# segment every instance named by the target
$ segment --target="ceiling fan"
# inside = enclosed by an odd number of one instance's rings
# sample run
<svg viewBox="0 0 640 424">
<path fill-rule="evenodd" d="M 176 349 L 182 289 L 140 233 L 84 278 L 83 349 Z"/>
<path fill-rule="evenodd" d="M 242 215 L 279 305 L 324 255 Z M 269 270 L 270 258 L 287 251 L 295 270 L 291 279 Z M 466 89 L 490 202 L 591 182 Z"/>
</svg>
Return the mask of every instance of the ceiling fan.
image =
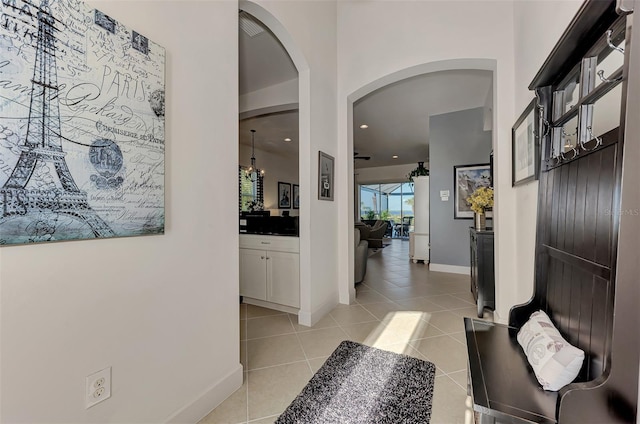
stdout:
<svg viewBox="0 0 640 424">
<path fill-rule="evenodd" d="M 359 156 L 359 153 L 354 151 L 354 160 L 358 159 L 363 160 L 370 160 L 371 158 L 371 156 Z"/>
</svg>

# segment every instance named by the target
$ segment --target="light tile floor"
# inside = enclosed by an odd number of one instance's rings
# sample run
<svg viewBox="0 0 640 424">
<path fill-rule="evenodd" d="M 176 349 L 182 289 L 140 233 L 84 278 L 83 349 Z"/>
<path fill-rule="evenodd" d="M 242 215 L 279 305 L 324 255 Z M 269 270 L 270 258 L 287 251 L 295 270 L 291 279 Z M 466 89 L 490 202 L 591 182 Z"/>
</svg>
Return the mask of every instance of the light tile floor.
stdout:
<svg viewBox="0 0 640 424">
<path fill-rule="evenodd" d="M 473 415 L 466 392 L 467 357 L 463 323 L 463 316 L 476 317 L 476 307 L 470 292 L 468 276 L 428 271 L 428 265 L 408 261 L 408 241 L 393 240 L 392 244 L 369 257 L 365 281 L 357 286 L 356 302 L 352 305 L 340 305 L 312 328 L 298 325 L 296 316 L 250 305 L 240 305 L 241 362 L 245 370 L 243 386 L 201 421 L 201 423 L 272 423 L 296 396 L 342 340 L 349 339 L 369 345 L 431 361 L 437 366 L 431 423 L 458 423 L 471 424 Z M 492 319 L 491 312 L 485 312 L 485 319 Z"/>
</svg>

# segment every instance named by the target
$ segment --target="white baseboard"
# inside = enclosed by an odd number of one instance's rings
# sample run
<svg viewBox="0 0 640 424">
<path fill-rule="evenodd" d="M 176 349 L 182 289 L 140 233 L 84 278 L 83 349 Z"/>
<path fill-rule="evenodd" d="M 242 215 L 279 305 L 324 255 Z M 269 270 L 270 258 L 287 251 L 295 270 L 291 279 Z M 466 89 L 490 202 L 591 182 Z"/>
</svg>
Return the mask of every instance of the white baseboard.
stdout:
<svg viewBox="0 0 640 424">
<path fill-rule="evenodd" d="M 307 326 L 311 327 L 311 318 L 312 314 L 309 312 L 302 309 L 301 309 L 298 314 L 298 324 L 301 325 Z"/>
<path fill-rule="evenodd" d="M 314 325 L 335 308 L 339 304 L 338 300 L 334 298 L 329 301 L 325 302 L 321 307 L 312 312 L 308 312 L 301 309 L 298 315 L 298 323 L 301 325 L 308 326 L 310 327 Z"/>
<path fill-rule="evenodd" d="M 461 274 L 470 275 L 470 267 L 460 266 L 441 264 L 429 263 L 429 271 L 442 272 Z"/>
<path fill-rule="evenodd" d="M 503 318 L 499 313 L 498 311 L 494 310 L 493 314 L 494 316 L 494 317 L 493 321 L 497 323 L 504 324 L 508 324 L 508 319 Z"/>
<path fill-rule="evenodd" d="M 257 306 L 276 310 L 296 315 L 298 314 L 299 309 L 297 308 L 261 300 L 247 297 L 243 297 L 243 303 L 250 304 Z"/>
<path fill-rule="evenodd" d="M 243 380 L 243 368 L 240 363 L 236 368 L 217 382 L 207 389 L 193 401 L 179 410 L 170 417 L 166 422 L 171 424 L 186 423 L 197 423 L 219 405 L 227 398 L 242 386 Z"/>
<path fill-rule="evenodd" d="M 339 304 L 338 299 L 334 298 L 326 302 L 319 308 L 311 314 L 311 325 L 314 325 L 335 308 Z"/>
</svg>

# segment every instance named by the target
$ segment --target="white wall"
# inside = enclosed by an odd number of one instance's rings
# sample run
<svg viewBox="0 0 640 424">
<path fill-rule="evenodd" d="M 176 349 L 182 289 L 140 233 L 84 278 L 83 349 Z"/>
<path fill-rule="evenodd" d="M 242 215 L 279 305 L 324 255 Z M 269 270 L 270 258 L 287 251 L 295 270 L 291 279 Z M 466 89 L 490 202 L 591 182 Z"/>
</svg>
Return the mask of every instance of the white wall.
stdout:
<svg viewBox="0 0 640 424">
<path fill-rule="evenodd" d="M 496 164 L 495 177 L 498 188 L 495 210 L 496 222 L 496 254 L 500 259 L 497 269 L 496 284 L 499 294 L 496 315 L 498 320 L 506 318 L 509 308 L 515 301 L 515 291 L 510 288 L 515 275 L 515 199 L 511 191 L 510 136 L 513 113 L 514 62 L 513 33 L 513 3 L 501 1 L 426 1 L 422 2 L 404 1 L 382 2 L 341 1 L 338 5 L 338 140 L 341 156 L 350 158 L 352 149 L 351 103 L 367 92 L 363 88 L 403 70 L 410 74 L 413 67 L 429 67 L 435 71 L 440 61 L 478 63 L 485 59 L 488 64 L 480 68 L 495 71 L 493 143 Z M 349 278 L 352 274 L 351 232 L 346 230 L 352 225 L 353 216 L 350 190 L 341 193 L 340 208 L 340 300 L 347 303 L 351 294 Z M 347 163 L 340 167 L 339 184 L 352 188 L 353 174 L 351 166 Z"/>
<path fill-rule="evenodd" d="M 514 113 L 511 118 L 514 123 L 525 108 L 536 95 L 527 88 L 566 28 L 582 3 L 582 0 L 566 0 L 564 1 L 517 1 L 514 5 L 515 106 Z M 533 295 L 533 286 L 535 247 L 535 235 L 538 187 L 538 182 L 534 181 L 527 184 L 513 188 L 516 200 L 514 214 L 517 218 L 516 251 L 517 278 L 513 282 L 516 289 L 515 300 L 519 303 L 525 302 Z"/>
<path fill-rule="evenodd" d="M 237 200 L 238 114 L 237 77 L 238 73 L 237 8 L 236 1 L 125 1 L 104 1 L 91 2 L 109 15 L 167 48 L 166 86 L 166 235 L 8 247 L 0 249 L 1 329 L 1 422 L 37 423 L 165 422 L 172 418 L 181 422 L 195 421 L 242 384 L 242 369 L 239 363 L 238 294 L 238 227 L 219 224 L 237 221 Z M 84 404 L 85 376 L 107 366 L 113 366 L 112 398 L 86 411 Z"/>
<path fill-rule="evenodd" d="M 318 201 L 317 177 L 318 167 L 318 151 L 322 151 L 336 158 L 336 169 L 344 165 L 344 157 L 340 157 L 336 143 L 337 125 L 336 121 L 337 77 L 336 3 L 331 1 L 315 0 L 301 2 L 272 0 L 273 1 L 239 2 L 242 8 L 266 24 L 287 50 L 299 73 L 299 159 L 301 200 L 300 219 L 300 252 L 301 302 L 299 321 L 307 325 L 313 324 L 338 303 L 337 267 L 338 233 L 338 208 L 340 196 L 346 191 L 351 192 L 353 186 L 336 185 L 335 201 Z"/>
<path fill-rule="evenodd" d="M 280 215 L 282 210 L 288 210 L 291 216 L 297 216 L 299 213 L 299 209 L 278 209 L 278 182 L 283 182 L 293 184 L 299 184 L 298 165 L 298 156 L 284 156 L 262 150 L 256 148 L 255 151 L 256 162 L 258 167 L 265 170 L 264 183 L 264 201 L 265 209 L 270 210 L 272 215 Z M 246 166 L 250 166 L 251 150 L 251 146 L 240 145 L 240 164 Z"/>
<path fill-rule="evenodd" d="M 469 227 L 473 225 L 473 220 L 454 219 L 456 187 L 453 177 L 454 166 L 469 164 L 489 164 L 492 138 L 491 132 L 484 131 L 484 108 L 470 109 L 431 116 L 429 120 L 430 136 L 430 151 L 429 156 L 432 164 L 430 175 L 430 221 L 431 225 L 430 238 L 430 269 L 450 269 L 458 269 L 462 272 L 470 273 Z M 442 190 L 449 191 L 450 197 L 444 203 L 439 195 Z M 492 227 L 493 223 L 488 221 L 487 226 Z"/>
</svg>

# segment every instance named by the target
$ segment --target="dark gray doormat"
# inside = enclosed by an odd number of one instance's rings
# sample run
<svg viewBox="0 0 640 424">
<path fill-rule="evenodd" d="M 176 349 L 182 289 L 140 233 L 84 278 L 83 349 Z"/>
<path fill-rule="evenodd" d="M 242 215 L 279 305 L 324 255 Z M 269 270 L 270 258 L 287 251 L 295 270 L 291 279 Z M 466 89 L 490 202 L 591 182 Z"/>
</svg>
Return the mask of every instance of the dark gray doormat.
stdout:
<svg viewBox="0 0 640 424">
<path fill-rule="evenodd" d="M 424 424 L 429 422 L 431 414 L 435 369 L 434 364 L 411 357 L 381 350 L 350 341 L 343 341 L 330 356 L 301 392 L 278 419 L 276 424 L 288 424 L 293 423 L 308 424 L 389 423 Z"/>
</svg>

